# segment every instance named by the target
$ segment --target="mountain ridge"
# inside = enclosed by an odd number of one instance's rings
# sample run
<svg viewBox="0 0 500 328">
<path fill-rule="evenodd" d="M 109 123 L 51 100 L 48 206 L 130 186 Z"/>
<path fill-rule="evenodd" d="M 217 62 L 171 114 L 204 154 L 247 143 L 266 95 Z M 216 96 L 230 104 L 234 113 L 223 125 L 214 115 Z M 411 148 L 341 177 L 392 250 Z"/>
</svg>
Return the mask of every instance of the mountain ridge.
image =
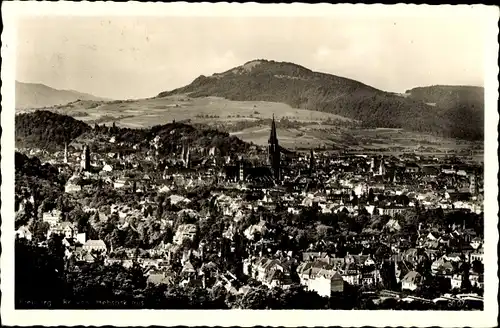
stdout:
<svg viewBox="0 0 500 328">
<path fill-rule="evenodd" d="M 16 109 L 34 109 L 62 105 L 79 100 L 110 101 L 111 99 L 95 96 L 91 94 L 81 92 L 74 90 L 56 89 L 41 83 L 32 83 L 16 81 L 16 101 L 15 105 Z"/>
<path fill-rule="evenodd" d="M 361 121 L 365 127 L 402 128 L 419 132 L 431 133 L 454 138 L 478 140 L 484 136 L 481 114 L 476 117 L 475 111 L 469 109 L 470 104 L 455 103 L 438 110 L 432 105 L 415 96 L 403 96 L 390 92 L 386 92 L 358 81 L 326 73 L 316 72 L 294 63 L 256 59 L 225 71 L 207 76 L 202 75 L 193 80 L 193 82 L 183 87 L 159 93 L 156 97 L 160 98 L 180 94 L 186 94 L 191 97 L 216 96 L 238 101 L 268 101 L 285 103 L 295 108 L 306 109 L 331 113 Z M 458 117 L 463 111 L 467 112 L 474 124 L 467 126 Z"/>
</svg>

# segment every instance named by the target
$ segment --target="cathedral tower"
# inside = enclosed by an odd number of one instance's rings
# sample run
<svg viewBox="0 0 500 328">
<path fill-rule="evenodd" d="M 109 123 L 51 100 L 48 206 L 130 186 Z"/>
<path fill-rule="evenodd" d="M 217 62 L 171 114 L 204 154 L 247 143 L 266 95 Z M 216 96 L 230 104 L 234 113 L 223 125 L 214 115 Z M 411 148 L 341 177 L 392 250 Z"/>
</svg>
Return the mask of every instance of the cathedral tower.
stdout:
<svg viewBox="0 0 500 328">
<path fill-rule="evenodd" d="M 310 177 L 313 173 L 314 169 L 314 161 L 315 163 L 314 156 L 314 152 L 311 148 L 310 153 L 309 170 L 309 175 Z"/>
<path fill-rule="evenodd" d="M 273 171 L 274 178 L 279 181 L 281 179 L 280 160 L 280 148 L 278 142 L 277 136 L 275 118 L 274 120 L 274 113 L 272 121 L 270 136 L 268 142 L 268 163 L 271 167 Z"/>
<path fill-rule="evenodd" d="M 89 145 L 84 145 L 83 148 L 82 154 L 81 156 L 80 167 L 82 171 L 89 171 L 90 169 L 90 150 L 88 146 Z"/>
<path fill-rule="evenodd" d="M 68 150 L 67 143 L 65 143 L 64 156 L 64 163 L 67 164 L 68 162 Z"/>
</svg>

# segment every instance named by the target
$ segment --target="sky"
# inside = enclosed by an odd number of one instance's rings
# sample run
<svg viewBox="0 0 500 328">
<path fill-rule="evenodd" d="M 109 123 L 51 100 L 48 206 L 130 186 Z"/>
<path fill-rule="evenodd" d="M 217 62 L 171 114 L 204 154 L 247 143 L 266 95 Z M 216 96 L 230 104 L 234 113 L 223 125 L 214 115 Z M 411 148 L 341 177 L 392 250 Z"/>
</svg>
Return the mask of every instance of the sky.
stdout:
<svg viewBox="0 0 500 328">
<path fill-rule="evenodd" d="M 57 89 L 69 89 L 115 99 L 135 99 L 155 96 L 162 91 L 171 90 L 189 84 L 200 75 L 209 75 L 227 70 L 255 59 L 264 59 L 292 62 L 314 70 L 354 79 L 385 91 L 402 92 L 413 87 L 439 84 L 483 86 L 484 64 L 484 26 L 478 17 L 448 15 L 424 17 L 370 16 L 330 17 L 143 17 L 81 17 L 47 16 L 23 18 L 18 21 L 16 68 L 16 81 L 42 83 Z"/>
</svg>

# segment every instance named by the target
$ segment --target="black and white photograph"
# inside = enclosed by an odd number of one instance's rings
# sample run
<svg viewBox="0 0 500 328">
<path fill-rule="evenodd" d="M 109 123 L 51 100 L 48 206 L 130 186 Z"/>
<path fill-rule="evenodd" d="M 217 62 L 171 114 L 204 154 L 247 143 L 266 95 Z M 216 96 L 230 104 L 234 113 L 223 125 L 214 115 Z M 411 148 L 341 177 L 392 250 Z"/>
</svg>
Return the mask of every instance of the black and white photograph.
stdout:
<svg viewBox="0 0 500 328">
<path fill-rule="evenodd" d="M 231 318 L 230 325 L 248 325 L 263 314 L 284 325 L 313 325 L 317 316 L 323 324 L 416 325 L 422 320 L 431 325 L 497 326 L 498 161 L 497 157 L 498 91 L 498 8 L 485 6 L 336 5 L 276 4 L 207 4 L 47 3 L 1 4 L 5 27 L 2 37 L 2 310 L 8 325 L 26 319 L 32 312 L 53 317 L 71 310 L 83 310 L 74 324 L 90 324 L 99 309 L 105 323 L 117 325 L 127 317 L 140 321 L 142 310 L 212 310 L 225 310 L 206 320 L 189 311 L 167 311 L 161 324 L 172 324 L 165 318 L 172 313 L 203 325 Z M 323 310 L 282 312 L 272 310 Z"/>
</svg>

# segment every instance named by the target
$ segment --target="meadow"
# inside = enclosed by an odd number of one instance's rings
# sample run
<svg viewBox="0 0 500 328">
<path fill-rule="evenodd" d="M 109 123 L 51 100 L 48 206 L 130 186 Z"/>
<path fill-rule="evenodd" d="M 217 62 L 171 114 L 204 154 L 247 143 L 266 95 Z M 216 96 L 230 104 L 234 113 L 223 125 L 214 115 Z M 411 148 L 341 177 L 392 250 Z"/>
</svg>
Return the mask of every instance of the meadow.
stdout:
<svg viewBox="0 0 500 328">
<path fill-rule="evenodd" d="M 476 150 L 476 155 L 482 153 L 482 143 L 432 136 L 427 134 L 407 131 L 400 129 L 368 129 L 360 128 L 356 121 L 337 115 L 322 112 L 297 109 L 282 103 L 259 101 L 232 101 L 217 97 L 192 98 L 184 95 L 177 95 L 168 97 L 117 101 L 78 101 L 65 105 L 52 107 L 46 109 L 70 116 L 90 124 L 96 123 L 110 125 L 114 123 L 119 126 L 134 128 L 144 128 L 176 121 L 188 121 L 193 124 L 200 124 L 225 130 L 245 141 L 261 145 L 267 145 L 270 127 L 268 121 L 274 116 L 277 121 L 279 142 L 284 148 L 295 149 L 323 148 L 367 152 L 388 152 L 392 153 L 409 152 L 432 154 L 462 153 L 470 154 L 471 149 Z M 280 121 L 284 119 L 295 123 L 284 128 Z"/>
</svg>

